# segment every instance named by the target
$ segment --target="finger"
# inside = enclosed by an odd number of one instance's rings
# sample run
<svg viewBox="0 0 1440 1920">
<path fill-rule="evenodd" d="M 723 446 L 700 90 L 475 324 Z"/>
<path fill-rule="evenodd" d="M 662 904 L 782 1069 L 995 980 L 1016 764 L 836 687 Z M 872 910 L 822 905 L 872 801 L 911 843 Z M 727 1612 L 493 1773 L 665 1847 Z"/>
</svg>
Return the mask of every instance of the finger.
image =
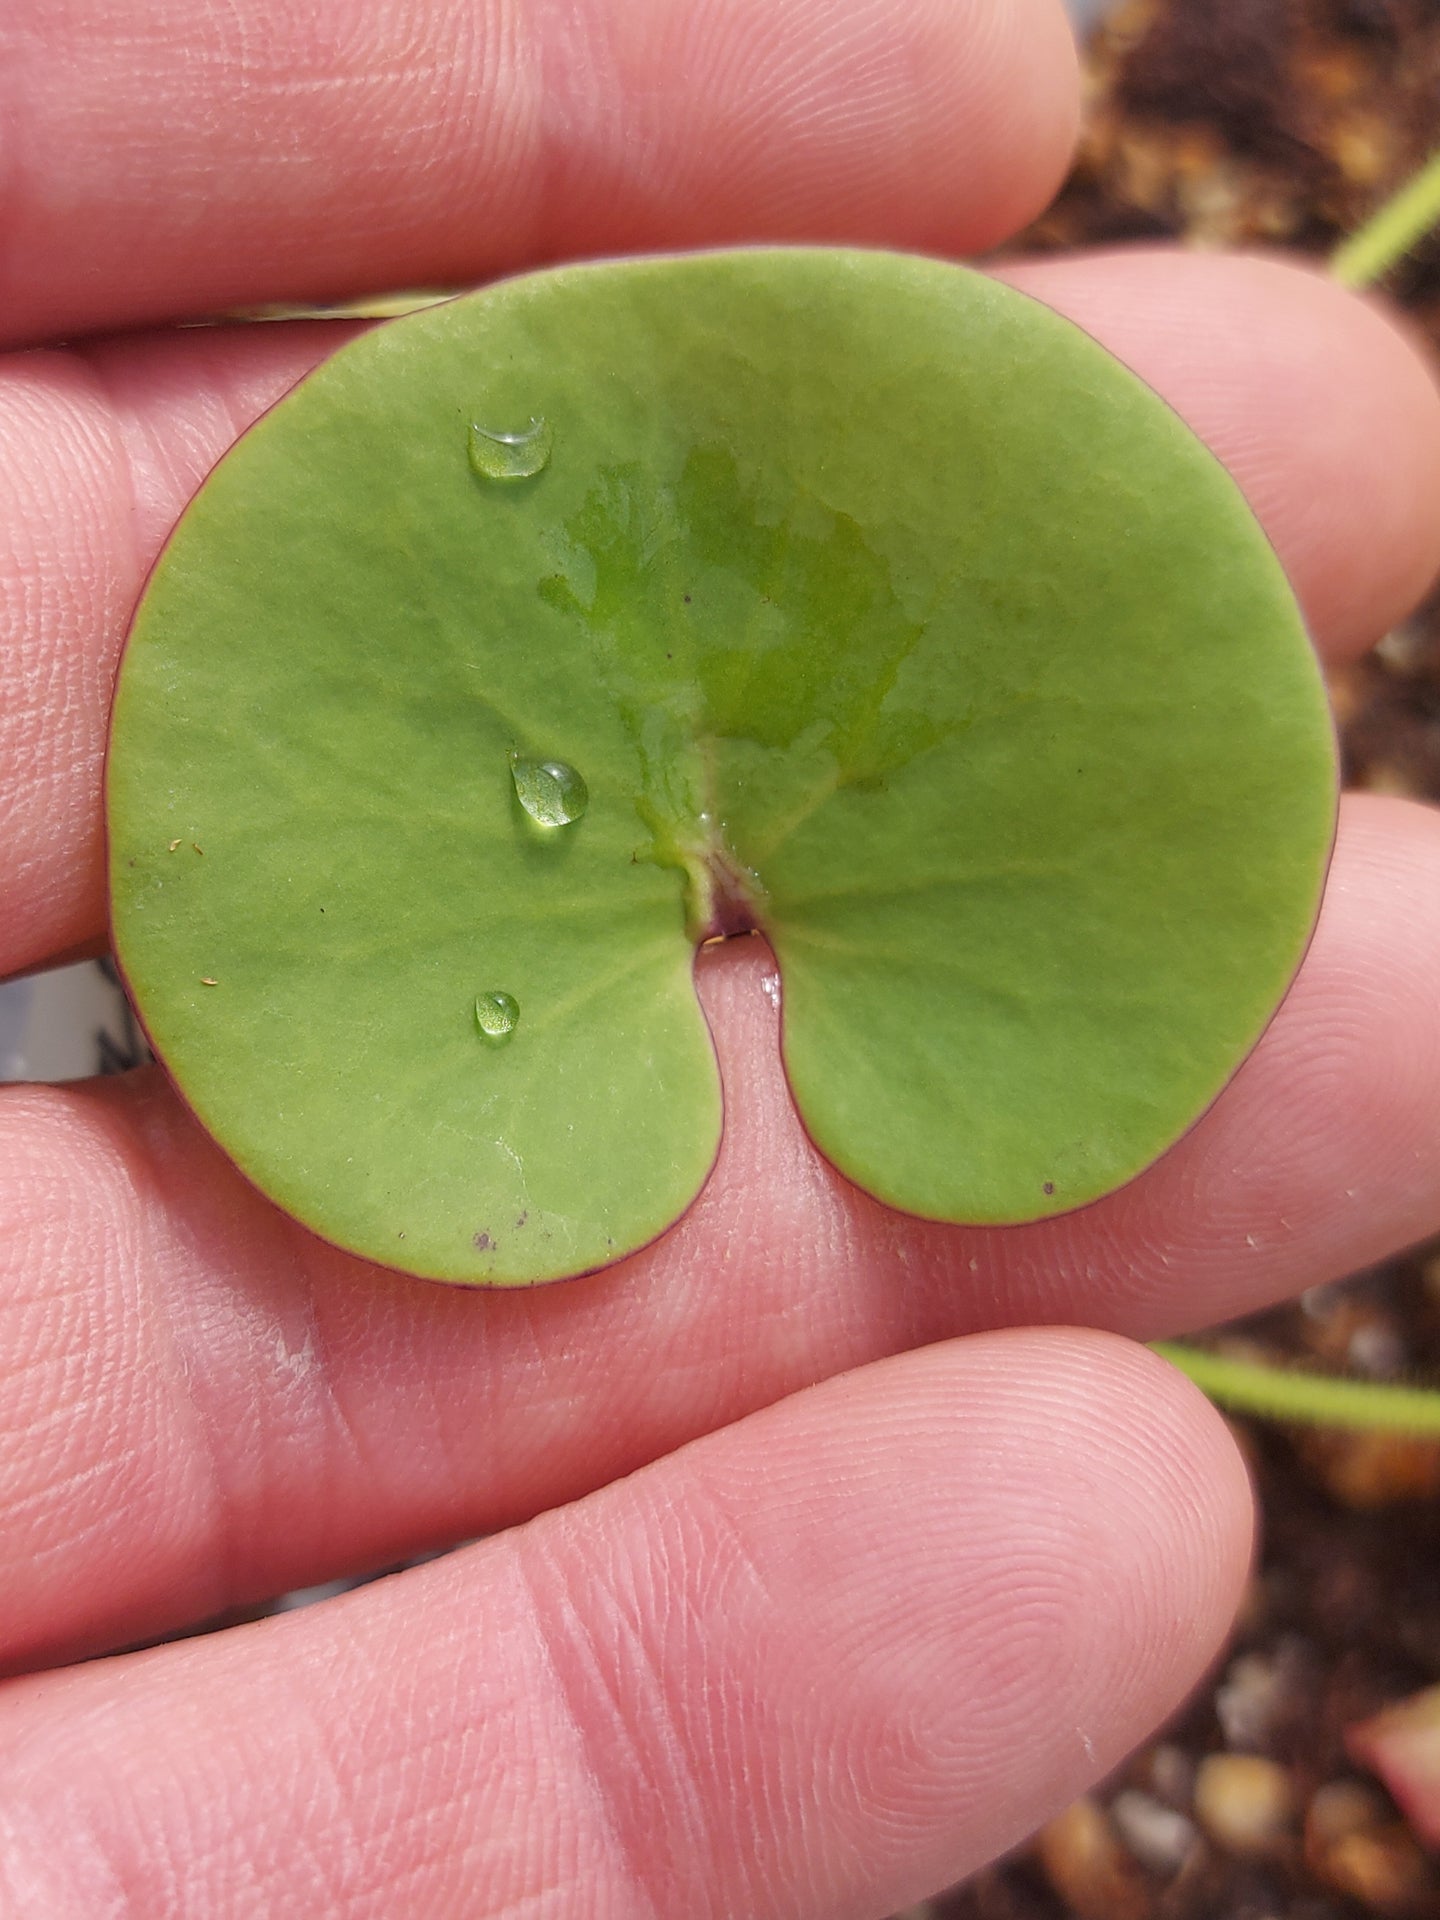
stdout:
<svg viewBox="0 0 1440 1920">
<path fill-rule="evenodd" d="M 103 926 L 103 853 L 98 791 L 109 697 L 126 617 L 160 542 L 201 476 L 238 430 L 312 364 L 332 336 L 315 327 L 251 329 L 105 344 L 83 356 L 28 356 L 0 364 L 0 435 L 11 456 L 0 468 L 0 526 L 11 529 L 0 572 L 0 767 L 0 977 L 97 938 Z M 1263 511 L 1321 650 L 1343 653 L 1364 628 L 1375 638 L 1434 567 L 1440 547 L 1440 402 L 1409 348 L 1369 310 L 1306 273 L 1249 263 L 1168 255 L 1142 270 L 1123 258 L 1027 270 L 1027 283 L 1076 313 L 1133 360 L 1232 460 Z M 1264 356 L 1258 381 L 1251 341 L 1288 340 L 1289 357 Z M 1172 267 L 1187 290 L 1178 312 L 1164 289 Z M 1146 354 L 1149 302 L 1157 305 L 1156 350 Z"/>
<path fill-rule="evenodd" d="M 0 1702 L 1 1906 L 67 1920 L 123 1910 L 157 1920 L 270 1913 L 433 1914 L 812 1916 L 879 1914 L 931 1892 L 1004 1849 L 1110 1767 L 1182 1698 L 1216 1650 L 1242 1589 L 1250 1537 L 1246 1475 L 1214 1412 L 1145 1352 L 1079 1332 L 1003 1335 L 907 1356 L 804 1394 L 524 1530 L 301 1615 L 12 1686 Z"/>
<path fill-rule="evenodd" d="M 266 0 L 238 9 L 208 0 L 149 0 L 139 9 L 83 0 L 12 0 L 1 69 L 10 135 L 1 182 L 4 337 L 10 343 L 269 300 L 328 298 L 385 287 L 464 284 L 545 258 L 741 240 L 848 239 L 963 253 L 992 245 L 1040 210 L 1060 181 L 1074 137 L 1079 102 L 1073 44 L 1058 0 L 908 0 L 899 5 L 867 0 L 604 0 L 538 8 L 521 0 L 419 0 L 318 12 Z"/>
<path fill-rule="evenodd" d="M 1188 254 L 1156 248 L 1028 263 L 1002 270 L 1005 280 L 1068 314 L 1167 398 L 1235 476 L 1281 557 L 1323 652 L 1338 660 L 1369 646 L 1412 608 L 1440 568 L 1440 412 L 1432 368 L 1418 357 L 1419 342 L 1376 306 L 1356 300 L 1324 275 L 1273 259 Z M 1354 539 L 1356 512 L 1364 517 L 1364 537 Z"/>
<path fill-rule="evenodd" d="M 696 1436 L 847 1368 L 962 1331 L 1023 1321 L 1091 1322 L 1150 1337 L 1239 1311 L 1349 1270 L 1440 1226 L 1440 814 L 1373 800 L 1348 808 L 1330 898 L 1300 981 L 1265 1041 L 1208 1117 L 1149 1173 L 1103 1204 L 1035 1227 L 1000 1233 L 929 1225 L 883 1209 L 837 1176 L 809 1145 L 786 1090 L 762 944 L 735 941 L 706 955 L 700 978 L 728 1089 L 725 1139 L 715 1173 L 693 1210 L 651 1249 L 607 1273 L 533 1293 L 483 1295 L 382 1274 L 314 1240 L 248 1188 L 151 1074 L 67 1090 L 11 1089 L 0 1106 L 0 1553 L 0 1653 L 16 1663 L 149 1634 L 241 1602 L 509 1524 L 632 1471 Z"/>
</svg>

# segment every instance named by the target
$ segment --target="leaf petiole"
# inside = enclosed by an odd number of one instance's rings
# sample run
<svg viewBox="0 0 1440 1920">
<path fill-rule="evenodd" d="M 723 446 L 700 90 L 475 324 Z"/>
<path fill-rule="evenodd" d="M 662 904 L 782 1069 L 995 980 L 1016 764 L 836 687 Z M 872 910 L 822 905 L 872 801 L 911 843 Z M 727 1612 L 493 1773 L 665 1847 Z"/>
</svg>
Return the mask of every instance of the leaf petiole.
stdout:
<svg viewBox="0 0 1440 1920">
<path fill-rule="evenodd" d="M 1338 245 L 1330 256 L 1330 275 L 1343 286 L 1356 291 L 1369 287 L 1416 245 L 1440 220 L 1440 150 L 1357 230 Z"/>
<path fill-rule="evenodd" d="M 1423 1437 L 1440 1437 L 1440 1391 L 1347 1379 L 1238 1360 L 1181 1343 L 1156 1342 L 1152 1349 L 1179 1369 L 1220 1406 L 1274 1420 Z"/>
</svg>

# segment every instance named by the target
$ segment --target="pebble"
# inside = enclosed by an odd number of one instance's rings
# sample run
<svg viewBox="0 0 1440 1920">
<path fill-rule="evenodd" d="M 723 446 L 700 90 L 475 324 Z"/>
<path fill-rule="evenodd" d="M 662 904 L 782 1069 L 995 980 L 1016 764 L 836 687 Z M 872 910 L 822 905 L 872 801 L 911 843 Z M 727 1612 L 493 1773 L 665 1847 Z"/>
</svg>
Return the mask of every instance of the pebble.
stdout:
<svg viewBox="0 0 1440 1920">
<path fill-rule="evenodd" d="M 1354 1511 L 1369 1511 L 1405 1501 L 1429 1500 L 1440 1492 L 1440 1443 L 1387 1433 L 1315 1428 L 1300 1435 L 1297 1444 L 1306 1465 L 1338 1503 Z"/>
<path fill-rule="evenodd" d="M 1376 1789 L 1358 1780 L 1342 1779 L 1323 1784 L 1312 1796 L 1305 1817 L 1305 1844 L 1307 1852 L 1327 1847 L 1356 1833 L 1371 1830 L 1385 1823 L 1388 1813 L 1386 1803 Z"/>
<path fill-rule="evenodd" d="M 1087 1795 L 1075 1802 L 1043 1828 L 1035 1844 L 1039 1862 L 1054 1892 L 1069 1906 L 1076 1920 L 1147 1920 L 1152 1905 L 1148 1888 L 1135 1862 L 1122 1845 L 1103 1807 Z"/>
<path fill-rule="evenodd" d="M 1296 1690 L 1306 1664 L 1303 1650 L 1293 1637 L 1283 1637 L 1272 1650 L 1241 1655 L 1232 1662 L 1215 1694 L 1215 1708 L 1227 1746 L 1235 1750 L 1265 1750 L 1279 1726 L 1292 1717 Z"/>
<path fill-rule="evenodd" d="M 1369 1912 L 1398 1920 L 1419 1920 L 1440 1910 L 1440 1887 L 1415 1837 L 1374 1789 L 1354 1780 L 1336 1780 L 1321 1786 L 1312 1797 L 1305 1819 L 1304 1846 L 1306 1864 L 1315 1878 L 1332 1890 L 1362 1903 Z"/>
<path fill-rule="evenodd" d="M 1387 1322 L 1377 1318 L 1365 1321 L 1355 1327 L 1346 1344 L 1346 1359 L 1352 1371 L 1373 1379 L 1394 1379 L 1406 1369 L 1409 1356 L 1404 1343 L 1396 1329 Z"/>
<path fill-rule="evenodd" d="M 1117 1794 L 1109 1808 L 1111 1821 L 1120 1837 L 1140 1864 L 1156 1874 L 1169 1878 L 1179 1872 L 1201 1841 L 1193 1821 L 1139 1789 L 1126 1789 Z"/>
<path fill-rule="evenodd" d="M 1195 1775 L 1195 1761 L 1180 1747 L 1166 1741 L 1154 1746 L 1142 1758 L 1139 1784 L 1164 1805 L 1181 1812 L 1188 1812 L 1192 1805 Z"/>
<path fill-rule="evenodd" d="M 1196 1777 L 1195 1812 L 1206 1833 L 1223 1849 L 1241 1858 L 1261 1858 L 1284 1851 L 1290 1837 L 1296 1813 L 1294 1790 L 1286 1770 L 1269 1759 L 1253 1754 L 1210 1754 L 1201 1763 Z"/>
</svg>

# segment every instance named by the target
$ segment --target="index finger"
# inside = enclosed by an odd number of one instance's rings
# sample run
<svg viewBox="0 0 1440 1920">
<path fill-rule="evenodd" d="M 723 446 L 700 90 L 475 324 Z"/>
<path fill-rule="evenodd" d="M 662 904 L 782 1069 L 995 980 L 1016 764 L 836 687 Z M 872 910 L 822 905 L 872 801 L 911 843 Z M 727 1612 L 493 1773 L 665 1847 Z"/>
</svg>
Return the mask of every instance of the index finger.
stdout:
<svg viewBox="0 0 1440 1920">
<path fill-rule="evenodd" d="M 1038 211 L 1058 183 L 1075 134 L 1078 100 L 1073 44 L 1059 0 L 791 0 L 595 0 L 543 5 L 531 0 L 412 0 L 303 9 L 283 0 L 11 0 L 0 49 L 0 183 L 0 344 L 168 318 L 258 301 L 331 299 L 384 287 L 463 284 L 555 256 L 753 240 L 847 240 L 950 252 L 991 246 Z"/>
</svg>

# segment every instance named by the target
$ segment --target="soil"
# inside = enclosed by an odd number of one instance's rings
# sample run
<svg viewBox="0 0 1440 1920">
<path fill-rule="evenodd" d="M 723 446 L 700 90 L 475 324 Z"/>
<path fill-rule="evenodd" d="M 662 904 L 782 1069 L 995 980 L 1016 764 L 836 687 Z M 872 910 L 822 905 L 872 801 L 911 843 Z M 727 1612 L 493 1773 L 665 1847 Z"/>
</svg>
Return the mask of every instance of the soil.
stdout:
<svg viewBox="0 0 1440 1920">
<path fill-rule="evenodd" d="M 1440 1445 L 1235 1423 L 1257 1477 L 1263 1551 L 1233 1643 L 1208 1685 L 1149 1747 L 1013 1858 L 915 1913 L 948 1920 L 1440 1920 L 1440 1853 L 1427 1850 L 1378 1782 L 1347 1753 L 1346 1730 L 1384 1706 L 1440 1682 Z M 1261 246 L 1323 256 L 1440 146 L 1440 0 L 1138 0 L 1117 12 L 1089 49 L 1087 133 L 1069 184 L 1022 244 L 1026 251 L 1170 236 L 1198 246 Z M 1378 1378 L 1440 1379 L 1440 1240 L 1341 1285 L 1314 1288 L 1297 1303 L 1210 1336 L 1240 1351 Z M 1440 595 L 1366 660 L 1333 676 L 1348 786 L 1440 801 Z M 1440 349 L 1440 240 L 1428 239 L 1390 276 L 1386 286 Z"/>
</svg>

